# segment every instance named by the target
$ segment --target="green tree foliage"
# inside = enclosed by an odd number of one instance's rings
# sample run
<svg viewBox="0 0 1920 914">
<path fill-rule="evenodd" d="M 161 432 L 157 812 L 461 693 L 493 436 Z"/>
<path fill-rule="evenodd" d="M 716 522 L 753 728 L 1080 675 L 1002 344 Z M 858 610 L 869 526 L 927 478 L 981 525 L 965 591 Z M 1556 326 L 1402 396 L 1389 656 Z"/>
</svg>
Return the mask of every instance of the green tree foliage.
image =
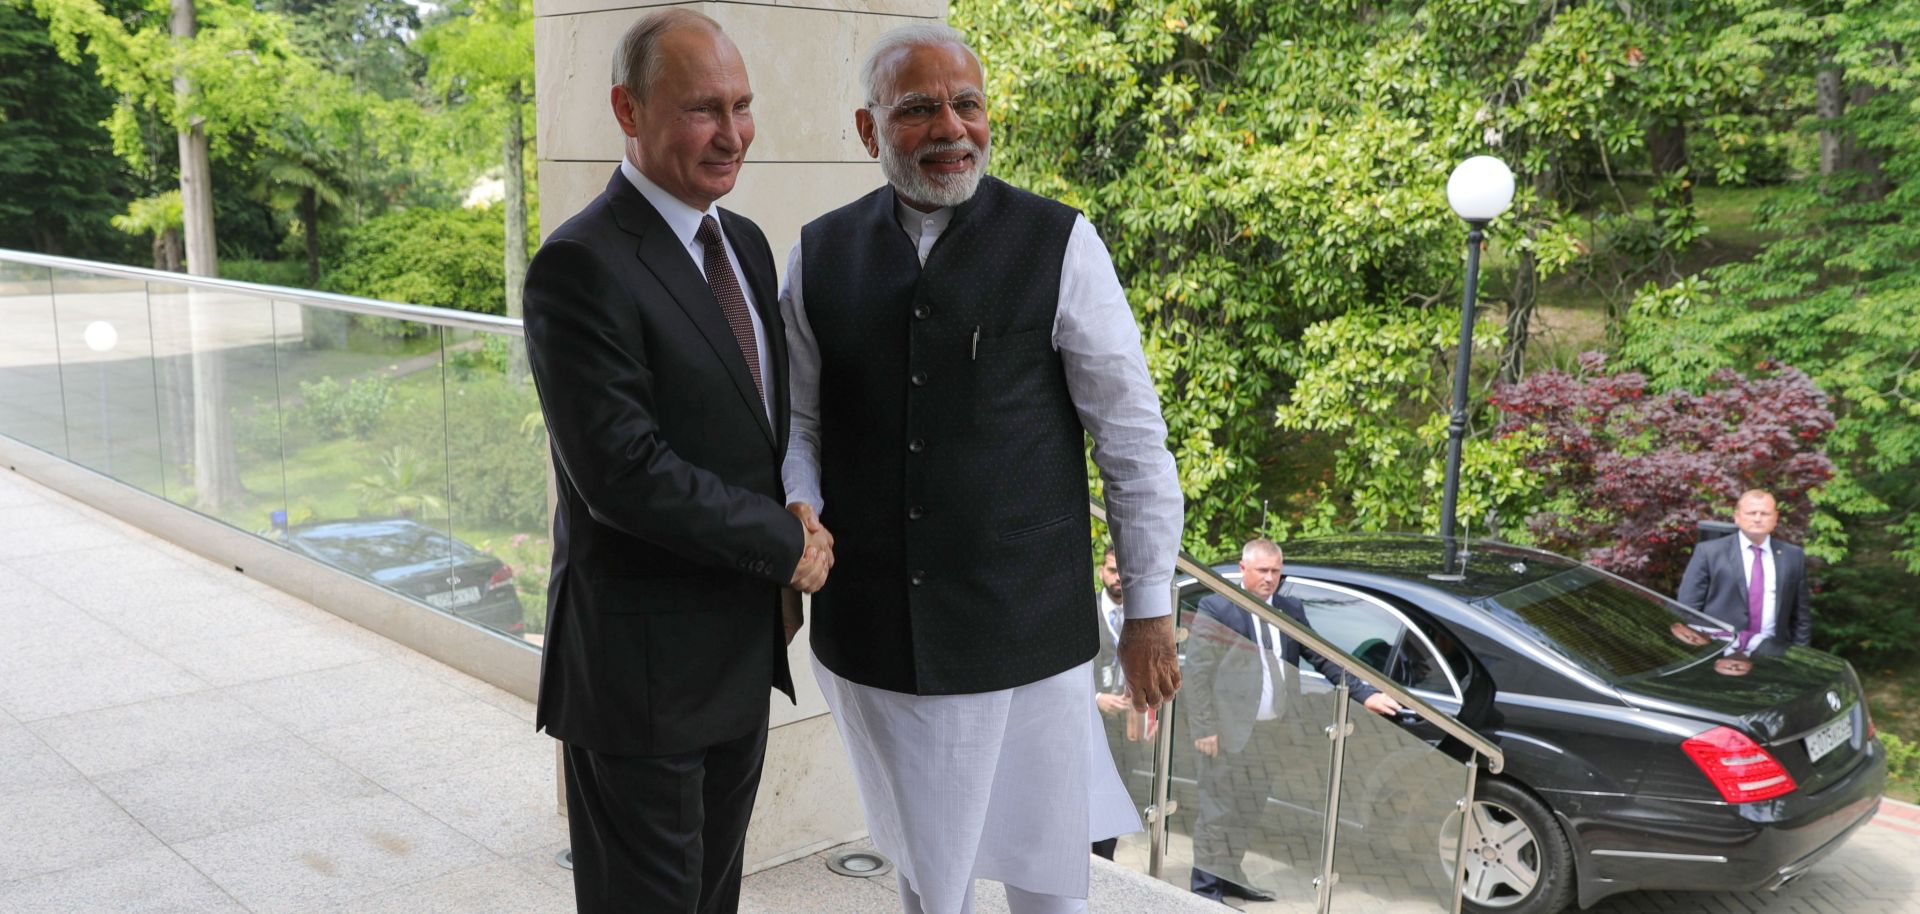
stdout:
<svg viewBox="0 0 1920 914">
<path fill-rule="evenodd" d="M 47 23 L 22 9 L 0 2 L 0 188 L 0 247 L 22 248 L 73 256 L 118 258 L 130 247 L 109 228 L 109 218 L 123 209 L 129 182 L 112 155 L 111 138 L 99 124 L 113 110 L 113 95 L 83 69 L 60 59 L 49 36 Z"/>
<path fill-rule="evenodd" d="M 346 230 L 338 264 L 322 277 L 323 289 L 378 299 L 496 314 L 505 313 L 503 300 L 502 211 L 499 207 L 465 210 L 397 209 Z"/>
</svg>

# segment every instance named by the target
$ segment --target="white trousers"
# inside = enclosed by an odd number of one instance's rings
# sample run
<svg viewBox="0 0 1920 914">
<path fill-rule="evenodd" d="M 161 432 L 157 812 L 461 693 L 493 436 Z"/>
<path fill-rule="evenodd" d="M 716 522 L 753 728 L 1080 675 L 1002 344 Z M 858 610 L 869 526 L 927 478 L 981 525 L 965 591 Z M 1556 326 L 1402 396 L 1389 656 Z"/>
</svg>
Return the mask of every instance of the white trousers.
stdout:
<svg viewBox="0 0 1920 914">
<path fill-rule="evenodd" d="M 969 914 L 974 879 L 1006 883 L 1015 914 L 1069 914 L 1083 910 L 1088 890 L 1090 842 L 1140 830 L 1140 820 L 1115 769 L 1093 697 L 1091 667 L 1084 664 L 1038 682 L 989 693 L 919 696 L 858 685 L 839 677 L 814 658 L 814 668 L 848 753 L 874 844 L 898 866 L 907 914 Z"/>
</svg>

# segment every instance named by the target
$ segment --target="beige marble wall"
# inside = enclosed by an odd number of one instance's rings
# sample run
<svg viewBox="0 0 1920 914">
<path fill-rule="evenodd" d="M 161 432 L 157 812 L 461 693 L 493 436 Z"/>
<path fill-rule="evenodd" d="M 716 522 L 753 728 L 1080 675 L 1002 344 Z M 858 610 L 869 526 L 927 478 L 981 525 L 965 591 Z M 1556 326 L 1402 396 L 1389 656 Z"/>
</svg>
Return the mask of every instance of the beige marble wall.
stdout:
<svg viewBox="0 0 1920 914">
<path fill-rule="evenodd" d="M 755 220 L 765 231 L 783 275 L 788 254 L 805 222 L 880 185 L 880 169 L 859 146 L 852 113 L 859 101 L 858 58 L 877 36 L 899 25 L 944 19 L 947 0 L 764 0 L 760 2 L 683 3 L 719 21 L 741 50 L 755 94 L 756 136 L 737 186 L 722 204 Z M 666 3 L 629 0 L 534 0 L 541 229 L 549 233 L 604 189 L 621 156 L 621 137 L 608 106 L 612 50 L 627 26 L 647 9 Z M 767 760 L 747 849 L 748 871 L 765 868 L 863 835 L 864 824 L 850 770 L 811 669 L 804 630 L 788 653 L 800 699 L 796 706 L 780 695 L 771 703 Z"/>
</svg>

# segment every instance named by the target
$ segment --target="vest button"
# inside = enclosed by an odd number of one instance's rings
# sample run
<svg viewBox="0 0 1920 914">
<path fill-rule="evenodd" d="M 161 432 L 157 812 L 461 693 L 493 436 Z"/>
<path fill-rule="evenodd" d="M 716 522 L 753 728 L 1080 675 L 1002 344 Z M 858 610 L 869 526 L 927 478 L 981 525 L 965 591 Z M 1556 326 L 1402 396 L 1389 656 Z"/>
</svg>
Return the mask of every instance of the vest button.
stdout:
<svg viewBox="0 0 1920 914">
<path fill-rule="evenodd" d="M 921 305 L 914 309 L 913 314 L 916 319 L 925 320 L 929 318 L 931 314 L 931 310 L 929 306 Z"/>
<path fill-rule="evenodd" d="M 925 386 L 928 381 L 928 373 L 925 371 L 916 371 L 911 375 L 910 380 L 913 386 Z"/>
<path fill-rule="evenodd" d="M 927 576 L 924 570 L 915 569 L 910 576 L 910 583 L 914 586 L 919 586 L 925 583 Z"/>
<path fill-rule="evenodd" d="M 909 452 L 918 454 L 922 452 L 927 448 L 924 439 L 916 438 L 910 441 L 908 445 Z"/>
<path fill-rule="evenodd" d="M 922 506 L 916 505 L 910 508 L 908 515 L 910 520 L 919 520 L 925 516 L 925 510 Z"/>
</svg>

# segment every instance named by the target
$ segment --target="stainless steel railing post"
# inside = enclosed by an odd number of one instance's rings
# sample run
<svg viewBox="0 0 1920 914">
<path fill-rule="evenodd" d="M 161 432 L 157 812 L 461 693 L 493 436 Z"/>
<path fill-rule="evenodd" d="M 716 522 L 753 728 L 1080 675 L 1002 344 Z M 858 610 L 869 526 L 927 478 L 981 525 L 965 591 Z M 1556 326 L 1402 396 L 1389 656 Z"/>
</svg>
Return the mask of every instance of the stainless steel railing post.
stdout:
<svg viewBox="0 0 1920 914">
<path fill-rule="evenodd" d="M 1170 768 L 1176 699 L 1169 699 L 1162 705 L 1154 738 L 1153 756 L 1154 760 L 1150 804 L 1145 812 L 1149 839 L 1149 855 L 1148 874 L 1155 879 L 1161 878 L 1167 846 L 1168 821 L 1174 809 L 1170 800 Z M 1177 588 L 1173 598 L 1175 637 L 1178 644 L 1179 604 Z"/>
<path fill-rule="evenodd" d="M 1336 712 L 1335 722 L 1325 731 L 1331 740 L 1330 760 L 1320 873 L 1313 881 L 1316 891 L 1316 910 L 1321 914 L 1328 914 L 1331 908 L 1334 887 L 1338 880 L 1335 864 L 1335 856 L 1345 743 L 1353 728 L 1349 718 L 1349 687 L 1343 680 L 1334 689 Z"/>
<path fill-rule="evenodd" d="M 1451 903 L 1451 914 L 1461 914 L 1462 909 L 1467 856 L 1470 852 L 1469 837 L 1473 832 L 1473 802 L 1477 787 L 1477 776 L 1479 756 L 1475 754 L 1468 759 L 1465 795 L 1458 803 L 1461 819 Z"/>
</svg>

